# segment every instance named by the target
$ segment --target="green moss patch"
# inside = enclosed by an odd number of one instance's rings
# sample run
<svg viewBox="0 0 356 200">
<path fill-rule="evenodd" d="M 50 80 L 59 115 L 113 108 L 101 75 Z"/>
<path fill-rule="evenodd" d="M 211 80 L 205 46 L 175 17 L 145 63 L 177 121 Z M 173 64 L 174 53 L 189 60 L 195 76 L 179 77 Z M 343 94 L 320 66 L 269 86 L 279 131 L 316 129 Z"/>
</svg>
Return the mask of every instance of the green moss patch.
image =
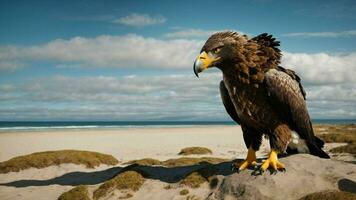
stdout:
<svg viewBox="0 0 356 200">
<path fill-rule="evenodd" d="M 98 199 L 106 195 L 115 189 L 124 190 L 128 190 L 137 191 L 141 187 L 145 180 L 143 176 L 140 174 L 134 171 L 125 171 L 112 179 L 102 184 L 98 189 L 94 191 L 94 199 Z"/>
<path fill-rule="evenodd" d="M 202 164 L 217 164 L 223 162 L 230 161 L 227 159 L 211 157 L 202 157 L 198 158 L 186 157 L 180 157 L 182 158 L 169 159 L 165 161 L 161 161 L 154 159 L 150 158 L 146 158 L 138 160 L 135 160 L 124 163 L 124 164 L 128 164 L 132 165 L 135 164 L 147 166 L 152 166 L 159 165 L 167 167 L 176 167 L 193 165 Z"/>
<path fill-rule="evenodd" d="M 124 196 L 120 196 L 119 199 L 127 199 L 132 197 L 134 196 L 130 193 L 125 194 Z"/>
<path fill-rule="evenodd" d="M 188 195 L 186 198 L 186 200 L 200 200 L 200 198 L 194 195 Z"/>
<path fill-rule="evenodd" d="M 339 191 L 324 191 L 315 193 L 313 193 L 305 196 L 299 200 L 355 200 L 356 198 L 356 194 L 351 193 L 347 192 Z"/>
<path fill-rule="evenodd" d="M 182 155 L 197 155 L 208 154 L 212 154 L 212 151 L 210 149 L 203 147 L 188 147 L 183 149 L 177 154 Z"/>
<path fill-rule="evenodd" d="M 150 158 L 145 158 L 143 159 L 135 160 L 124 163 L 125 164 L 131 165 L 132 164 L 136 164 L 140 165 L 147 166 L 162 165 L 162 162 L 158 160 Z"/>
<path fill-rule="evenodd" d="M 227 159 L 211 157 L 192 158 L 188 157 L 181 157 L 183 158 L 171 159 L 167 160 L 162 162 L 162 165 L 168 167 L 174 167 L 185 166 L 201 164 L 205 163 L 216 164 L 228 161 Z"/>
<path fill-rule="evenodd" d="M 90 200 L 87 186 L 81 185 L 82 186 L 78 186 L 62 194 L 58 199 L 59 200 Z"/>
<path fill-rule="evenodd" d="M 218 171 L 218 170 L 215 166 L 209 165 L 206 166 L 194 171 L 186 176 L 184 179 L 182 179 L 180 183 L 184 185 L 188 186 L 192 188 L 198 188 L 202 184 L 205 182 L 209 182 L 210 183 L 213 179 L 213 178 Z"/>
<path fill-rule="evenodd" d="M 188 194 L 189 192 L 189 190 L 185 189 L 182 190 L 178 193 L 183 196 Z"/>
<path fill-rule="evenodd" d="M 101 164 L 114 165 L 118 164 L 118 160 L 112 156 L 107 154 L 104 154 L 96 152 L 85 151 L 71 150 L 61 150 L 59 151 L 52 151 L 40 152 L 22 156 L 16 157 L 6 161 L 0 163 L 0 173 L 16 172 L 33 167 L 34 168 L 43 168 L 54 165 L 58 165 L 66 163 L 81 164 L 85 165 L 88 168 L 93 168 Z"/>
<path fill-rule="evenodd" d="M 201 187 L 199 186 L 205 182 L 207 182 L 207 179 L 202 176 L 202 175 L 197 172 L 192 172 L 194 173 L 191 173 L 183 179 L 181 180 L 180 184 L 182 184 L 192 188 L 196 188 Z"/>
</svg>

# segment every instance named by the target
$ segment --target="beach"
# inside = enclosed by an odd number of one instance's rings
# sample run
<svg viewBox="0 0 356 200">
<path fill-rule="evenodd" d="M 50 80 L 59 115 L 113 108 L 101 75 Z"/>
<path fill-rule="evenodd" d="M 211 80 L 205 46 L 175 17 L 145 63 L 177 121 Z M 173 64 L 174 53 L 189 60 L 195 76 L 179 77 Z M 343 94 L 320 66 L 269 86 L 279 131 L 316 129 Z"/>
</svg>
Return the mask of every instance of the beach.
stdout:
<svg viewBox="0 0 356 200">
<path fill-rule="evenodd" d="M 4 161 L 14 157 L 37 152 L 69 149 L 93 151 L 112 155 L 122 163 L 132 160 L 144 158 L 153 158 L 159 160 L 165 160 L 180 157 L 178 153 L 182 148 L 192 146 L 200 146 L 210 148 L 213 153 L 208 156 L 227 158 L 227 159 L 242 158 L 246 155 L 247 150 L 243 141 L 242 132 L 240 126 L 209 126 L 207 127 L 199 126 L 197 127 L 153 128 L 126 128 L 112 129 L 64 130 L 12 132 L 8 132 L 0 133 L 0 161 Z M 83 166 L 70 164 L 64 164 L 60 166 L 53 166 L 42 169 L 29 169 L 18 172 L 12 172 L 5 174 L 0 174 L 0 182 L 4 183 L 17 180 L 30 179 L 42 180 L 54 178 L 70 172 L 79 171 L 83 172 L 103 170 L 110 167 L 104 165 L 94 169 L 88 169 Z M 48 186 L 34 186 L 19 188 L 0 186 L 0 199 L 56 199 L 62 193 L 70 189 L 73 186 L 50 185 Z M 269 151 L 265 142 L 259 153 L 260 156 L 264 155 Z"/>
<path fill-rule="evenodd" d="M 199 127 L 163 128 L 135 128 L 80 130 L 65 130 L 49 131 L 27 132 L 18 132 L 0 133 L 0 161 L 4 161 L 13 157 L 41 151 L 72 149 L 94 151 L 112 155 L 122 162 L 137 159 L 149 157 L 161 160 L 164 159 L 178 157 L 178 153 L 182 148 L 192 146 L 201 146 L 209 148 L 213 151 L 212 156 L 228 158 L 242 158 L 247 151 L 244 143 L 240 126 L 207 126 L 209 127 L 197 126 Z M 266 154 L 268 145 L 264 144 L 261 148 L 260 155 Z"/>
<path fill-rule="evenodd" d="M 247 149 L 243 140 L 242 131 L 240 126 L 228 126 L 203 126 L 163 128 L 122 128 L 108 129 L 66 130 L 7 132 L 0 133 L 0 162 L 8 160 L 14 157 L 29 154 L 36 152 L 63 150 L 81 150 L 92 151 L 112 155 L 120 162 L 116 167 L 122 167 L 127 166 L 126 162 L 138 159 L 146 158 L 150 158 L 162 161 L 169 159 L 184 157 L 182 155 L 178 155 L 179 151 L 186 147 L 205 147 L 211 150 L 213 154 L 205 155 L 191 155 L 188 157 L 200 157 L 205 156 L 222 158 L 227 160 L 242 159 L 246 157 Z M 17 187 L 0 185 L 0 199 L 56 199 L 63 193 L 73 188 L 76 184 L 72 184 L 73 180 L 68 181 L 63 176 L 72 172 L 87 172 L 104 171 L 114 166 L 101 165 L 93 169 L 88 169 L 84 165 L 64 164 L 57 166 L 52 166 L 41 169 L 30 168 L 17 172 L 11 172 L 0 175 L 0 184 L 24 180 L 48 181 L 45 184 L 27 183 Z M 147 192 L 152 191 L 158 192 L 168 184 L 157 180 L 147 180 L 140 190 L 130 199 L 148 199 Z M 269 153 L 269 145 L 268 141 L 264 139 L 261 147 L 257 154 L 259 158 L 264 157 Z M 191 191 L 191 195 L 202 196 L 206 195 L 210 192 L 207 185 Z M 165 199 L 180 199 L 179 191 L 182 189 L 177 188 L 171 192 L 166 194 Z M 326 148 L 331 147 L 335 147 L 335 144 L 327 144 Z M 60 177 L 64 179 L 59 181 L 55 177 Z"/>
</svg>

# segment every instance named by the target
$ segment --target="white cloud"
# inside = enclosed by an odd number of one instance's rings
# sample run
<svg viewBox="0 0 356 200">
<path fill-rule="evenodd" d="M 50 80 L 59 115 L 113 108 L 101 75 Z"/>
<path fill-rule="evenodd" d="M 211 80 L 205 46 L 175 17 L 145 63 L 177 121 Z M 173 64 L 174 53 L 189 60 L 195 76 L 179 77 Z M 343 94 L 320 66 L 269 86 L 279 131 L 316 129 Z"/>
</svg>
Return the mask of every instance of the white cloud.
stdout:
<svg viewBox="0 0 356 200">
<path fill-rule="evenodd" d="M 93 38 L 75 37 L 71 39 L 67 40 L 58 39 L 43 45 L 26 47 L 8 46 L 0 47 L 0 63 L 11 63 L 24 63 L 32 60 L 39 61 L 44 61 L 48 60 L 55 61 L 59 64 L 63 63 L 80 64 L 83 66 L 100 67 L 107 67 L 130 68 L 134 67 L 149 68 L 185 68 L 191 66 L 204 41 L 196 40 L 177 39 L 169 40 L 163 40 L 152 38 L 147 38 L 137 35 L 131 34 L 122 36 L 110 36 L 104 35 Z M 0 65 L 0 68 L 7 69 L 12 66 L 6 65 Z"/>
<path fill-rule="evenodd" d="M 201 78 L 197 79 L 192 72 L 191 74 L 156 76 L 130 76 L 117 78 L 104 76 L 90 77 L 78 77 L 58 76 L 47 78 L 32 80 L 10 85 L 0 85 L 0 120 L 11 119 L 17 119 L 22 117 L 35 119 L 49 117 L 46 119 L 56 119 L 56 117 L 75 119 L 83 119 L 94 118 L 118 120 L 143 120 L 154 119 L 167 120 L 171 119 L 190 120 L 202 120 L 227 119 L 224 109 L 220 101 L 218 85 L 222 75 L 215 73 L 206 73 Z"/>
<path fill-rule="evenodd" d="M 123 25 L 139 27 L 151 25 L 162 24 L 166 22 L 166 18 L 162 16 L 158 15 L 159 16 L 151 16 L 146 14 L 142 14 L 132 13 L 130 15 L 113 20 L 113 23 L 121 24 Z"/>
<path fill-rule="evenodd" d="M 104 35 L 94 38 L 77 37 L 67 40 L 55 40 L 43 45 L 25 47 L 13 46 L 0 46 L 0 70 L 15 70 L 26 65 L 31 61 L 49 61 L 54 62 L 57 66 L 96 67 L 136 68 L 154 68 L 177 69 L 184 69 L 191 68 L 193 62 L 204 42 L 203 40 L 181 39 L 171 39 L 165 40 L 139 36 L 133 34 L 121 36 L 110 36 Z M 306 84 L 330 84 L 348 82 L 355 82 L 356 72 L 356 53 L 341 54 L 319 53 L 312 54 L 283 52 L 282 65 L 298 72 Z"/>
<path fill-rule="evenodd" d="M 356 35 L 356 30 L 351 30 L 347 31 L 331 32 L 300 32 L 283 34 L 282 36 L 289 37 L 318 37 L 331 38 L 348 37 L 355 37 Z"/>
<path fill-rule="evenodd" d="M 108 36 L 105 35 L 94 38 L 77 37 L 67 40 L 55 40 L 43 45 L 26 47 L 10 46 L 0 47 L 0 70 L 15 70 L 22 67 L 30 61 L 50 61 L 55 62 L 57 66 L 97 67 L 136 68 L 152 68 L 183 69 L 190 68 L 199 51 L 204 43 L 204 40 L 180 39 L 175 39 L 163 40 L 135 35 L 113 36 Z M 313 54 L 283 52 L 282 63 L 283 66 L 293 69 L 299 73 L 305 82 L 309 84 L 322 84 L 339 83 L 347 81 L 355 81 L 356 73 L 356 53 L 340 54 L 317 53 Z"/>
<path fill-rule="evenodd" d="M 221 104 L 218 89 L 218 84 L 221 79 L 220 75 L 204 73 L 200 79 L 193 78 L 193 73 L 189 75 L 161 76 L 141 76 L 135 75 L 122 78 L 108 77 L 91 77 L 79 78 L 59 76 L 46 79 L 23 82 L 13 85 L 0 85 L 0 119 L 8 119 L 12 117 L 36 115 L 41 116 L 53 114 L 53 117 L 65 116 L 79 118 L 84 118 L 90 116 L 97 116 L 108 119 L 172 119 L 228 119 Z M 103 35 L 95 38 L 76 37 L 68 40 L 55 40 L 43 45 L 23 47 L 17 46 L 6 46 L 0 47 L 0 70 L 14 70 L 34 61 L 50 61 L 58 66 L 93 67 L 113 67 L 129 69 L 133 67 L 148 68 L 183 69 L 191 70 L 193 61 L 204 43 L 204 40 L 180 39 L 159 39 L 144 37 L 136 35 L 112 36 Z M 312 54 L 283 52 L 282 66 L 295 70 L 300 76 L 307 91 L 308 103 L 312 116 L 319 118 L 356 118 L 356 106 L 356 53 L 341 54 L 319 53 Z"/>
<path fill-rule="evenodd" d="M 173 32 L 167 33 L 164 36 L 168 38 L 196 38 L 207 37 L 211 35 L 216 32 L 220 32 L 217 30 L 212 30 L 194 29 L 184 29 L 182 30 L 178 30 Z"/>
<path fill-rule="evenodd" d="M 295 70 L 302 77 L 303 81 L 309 84 L 332 84 L 339 83 L 356 82 L 356 53 L 333 55 L 324 53 L 309 54 L 303 53 L 290 53 L 284 52 L 282 59 L 282 65 L 288 68 Z"/>
<path fill-rule="evenodd" d="M 25 64 L 20 62 L 8 60 L 0 60 L 0 72 L 3 71 L 8 71 L 12 72 L 20 69 L 24 67 L 25 65 Z"/>
<path fill-rule="evenodd" d="M 177 28 L 179 29 L 173 32 L 167 33 L 164 36 L 168 38 L 206 38 L 213 34 L 217 32 L 223 31 L 225 30 L 212 30 L 194 29 L 187 29 Z M 239 31 L 235 31 L 243 35 L 244 33 Z"/>
<path fill-rule="evenodd" d="M 35 120 L 52 119 L 84 119 L 123 120 L 228 120 L 230 116 L 226 113 L 221 101 L 219 91 L 219 83 L 222 78 L 220 72 L 203 73 L 199 79 L 192 74 L 161 75 L 157 76 L 134 75 L 122 77 L 97 76 L 87 77 L 56 76 L 47 78 L 29 80 L 13 84 L 0 85 L 0 120 L 29 119 Z M 356 86 L 352 83 L 341 83 L 343 84 L 319 85 L 305 85 L 309 110 L 313 118 L 356 118 Z"/>
</svg>

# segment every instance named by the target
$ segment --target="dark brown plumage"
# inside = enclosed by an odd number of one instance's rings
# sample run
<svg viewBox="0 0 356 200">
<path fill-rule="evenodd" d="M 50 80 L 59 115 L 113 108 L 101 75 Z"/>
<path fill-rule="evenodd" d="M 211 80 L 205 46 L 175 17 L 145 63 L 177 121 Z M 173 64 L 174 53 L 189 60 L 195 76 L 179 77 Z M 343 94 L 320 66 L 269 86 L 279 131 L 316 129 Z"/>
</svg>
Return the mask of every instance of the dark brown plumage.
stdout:
<svg viewBox="0 0 356 200">
<path fill-rule="evenodd" d="M 266 33 L 262 34 L 250 39 L 245 35 L 240 35 L 235 32 L 219 32 L 211 36 L 204 45 L 201 51 L 201 55 L 195 63 L 194 69 L 196 74 L 214 65 L 223 72 L 223 80 L 220 84 L 220 91 L 223 102 L 227 111 L 231 118 L 241 125 L 245 142 L 247 147 L 253 153 L 259 149 L 263 134 L 269 138 L 271 149 L 278 153 L 282 153 L 296 151 L 304 151 L 323 158 L 330 158 L 322 149 L 323 143 L 320 139 L 315 137 L 305 101 L 305 92 L 301 84 L 299 76 L 293 71 L 279 66 L 282 54 L 278 48 L 279 44 L 272 36 Z M 300 143 L 304 142 L 306 147 L 300 147 L 296 144 L 292 143 L 296 137 L 299 137 Z M 271 160 L 268 167 L 271 167 L 271 163 L 275 162 L 272 167 L 279 170 L 278 165 L 283 166 L 283 164 Z M 252 162 L 255 158 L 247 157 L 246 161 Z M 270 157 L 273 157 L 271 152 Z"/>
</svg>

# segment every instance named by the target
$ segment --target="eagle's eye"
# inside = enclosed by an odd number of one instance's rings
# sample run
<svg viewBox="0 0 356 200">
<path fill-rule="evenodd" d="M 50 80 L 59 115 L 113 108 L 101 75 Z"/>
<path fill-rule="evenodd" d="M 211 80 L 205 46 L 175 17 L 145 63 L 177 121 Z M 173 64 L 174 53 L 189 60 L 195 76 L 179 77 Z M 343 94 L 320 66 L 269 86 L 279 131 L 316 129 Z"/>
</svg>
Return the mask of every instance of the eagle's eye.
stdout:
<svg viewBox="0 0 356 200">
<path fill-rule="evenodd" d="M 216 48 L 211 51 L 215 54 L 218 54 L 221 50 L 221 48 Z"/>
</svg>

